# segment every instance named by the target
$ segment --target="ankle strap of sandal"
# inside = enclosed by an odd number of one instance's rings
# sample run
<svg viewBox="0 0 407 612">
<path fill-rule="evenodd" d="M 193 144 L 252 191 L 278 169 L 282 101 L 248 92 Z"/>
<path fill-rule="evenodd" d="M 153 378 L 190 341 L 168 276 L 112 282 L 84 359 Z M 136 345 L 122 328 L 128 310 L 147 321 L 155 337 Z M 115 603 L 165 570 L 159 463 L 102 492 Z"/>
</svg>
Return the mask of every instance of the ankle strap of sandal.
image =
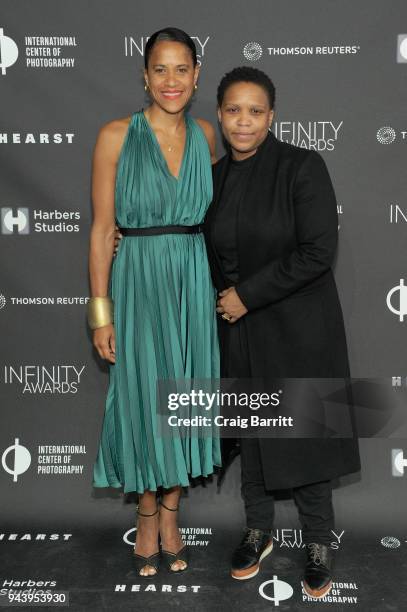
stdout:
<svg viewBox="0 0 407 612">
<path fill-rule="evenodd" d="M 139 507 L 139 505 L 136 506 L 136 511 L 139 516 L 147 517 L 151 517 L 157 514 L 159 509 L 158 510 L 158 506 L 156 509 L 153 513 L 149 514 L 144 513 L 140 512 Z"/>
<path fill-rule="evenodd" d="M 170 511 L 176 512 L 179 508 L 179 506 L 178 506 L 175 508 L 170 508 L 167 506 L 160 500 L 160 502 L 159 502 L 161 506 L 162 506 L 166 509 Z"/>
</svg>

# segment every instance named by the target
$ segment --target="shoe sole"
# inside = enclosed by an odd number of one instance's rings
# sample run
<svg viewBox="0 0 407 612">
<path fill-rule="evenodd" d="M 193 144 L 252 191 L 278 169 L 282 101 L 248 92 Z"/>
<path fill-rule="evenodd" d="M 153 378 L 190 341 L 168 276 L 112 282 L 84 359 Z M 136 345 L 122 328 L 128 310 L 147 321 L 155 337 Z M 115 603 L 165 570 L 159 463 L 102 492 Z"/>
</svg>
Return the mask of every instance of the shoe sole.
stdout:
<svg viewBox="0 0 407 612">
<path fill-rule="evenodd" d="M 304 590 L 307 595 L 313 598 L 317 599 L 321 599 L 324 597 L 331 591 L 333 584 L 331 580 L 326 586 L 321 589 L 315 590 L 317 589 L 312 589 L 308 586 L 306 582 L 302 581 L 302 585 Z"/>
<path fill-rule="evenodd" d="M 234 579 L 239 580 L 246 580 L 255 577 L 258 573 L 260 569 L 260 563 L 266 556 L 272 552 L 273 546 L 273 541 L 265 550 L 264 550 L 259 559 L 258 563 L 247 570 L 240 570 L 242 571 L 237 570 L 239 574 L 234 573 L 234 570 L 231 571 L 231 575 Z"/>
</svg>

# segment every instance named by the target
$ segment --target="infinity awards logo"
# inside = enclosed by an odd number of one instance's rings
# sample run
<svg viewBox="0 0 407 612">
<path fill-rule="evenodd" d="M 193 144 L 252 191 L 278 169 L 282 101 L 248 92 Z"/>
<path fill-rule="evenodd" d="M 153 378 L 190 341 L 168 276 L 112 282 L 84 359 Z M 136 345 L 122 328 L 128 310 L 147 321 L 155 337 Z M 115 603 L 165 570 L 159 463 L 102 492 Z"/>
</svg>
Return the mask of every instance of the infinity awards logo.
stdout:
<svg viewBox="0 0 407 612">
<path fill-rule="evenodd" d="M 399 321 L 402 322 L 404 321 L 404 316 L 407 315 L 407 287 L 404 283 L 404 279 L 400 279 L 400 284 L 394 287 L 388 292 L 386 300 L 387 305 L 390 311 L 395 314 L 399 316 Z M 392 303 L 392 299 L 393 295 L 398 292 L 399 294 L 399 302 L 398 309 L 394 307 Z"/>
<path fill-rule="evenodd" d="M 15 437 L 15 443 L 4 450 L 2 457 L 2 466 L 6 472 L 13 476 L 13 482 L 17 482 L 18 476 L 27 471 L 31 463 L 31 456 L 29 450 L 25 447 L 19 444 L 19 439 Z M 10 453 L 14 453 L 14 460 L 11 458 L 11 467 L 7 462 L 7 458 Z"/>
</svg>

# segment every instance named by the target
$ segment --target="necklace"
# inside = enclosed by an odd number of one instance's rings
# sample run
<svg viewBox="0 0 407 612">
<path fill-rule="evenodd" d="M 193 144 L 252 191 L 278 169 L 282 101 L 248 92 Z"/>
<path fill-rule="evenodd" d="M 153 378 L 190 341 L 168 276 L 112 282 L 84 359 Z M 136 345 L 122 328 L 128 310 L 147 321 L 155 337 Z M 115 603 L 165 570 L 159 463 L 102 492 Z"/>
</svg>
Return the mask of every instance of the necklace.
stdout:
<svg viewBox="0 0 407 612">
<path fill-rule="evenodd" d="M 174 150 L 174 146 L 171 144 L 166 144 L 165 147 L 168 152 L 173 152 Z M 148 120 L 146 113 L 145 114 L 143 109 L 142 112 L 144 113 L 144 117 Z"/>
</svg>

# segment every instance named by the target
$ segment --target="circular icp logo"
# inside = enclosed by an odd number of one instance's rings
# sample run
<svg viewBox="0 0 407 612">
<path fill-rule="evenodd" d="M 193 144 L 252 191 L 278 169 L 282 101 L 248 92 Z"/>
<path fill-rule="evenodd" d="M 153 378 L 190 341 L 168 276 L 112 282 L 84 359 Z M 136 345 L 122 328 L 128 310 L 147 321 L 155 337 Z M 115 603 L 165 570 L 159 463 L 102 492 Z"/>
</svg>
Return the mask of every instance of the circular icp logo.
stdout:
<svg viewBox="0 0 407 612">
<path fill-rule="evenodd" d="M 5 449 L 2 456 L 2 465 L 5 471 L 13 476 L 13 482 L 17 482 L 18 476 L 24 473 L 29 467 L 31 463 L 31 456 L 29 450 L 25 447 L 19 444 L 19 439 L 15 437 L 15 444 Z M 10 467 L 7 463 L 6 460 L 9 454 L 14 453 L 14 462 L 12 459 L 12 464 Z"/>
<path fill-rule="evenodd" d="M 4 31 L 3 28 L 0 28 L 0 70 L 2 75 L 6 75 L 6 69 L 11 66 L 15 63 L 18 57 L 18 48 L 14 40 L 9 37 L 4 35 Z"/>
<path fill-rule="evenodd" d="M 388 307 L 391 312 L 399 316 L 399 321 L 402 322 L 404 321 L 404 316 L 407 315 L 407 285 L 404 284 L 404 279 L 400 279 L 400 283 L 389 291 L 387 295 L 386 302 Z M 399 294 L 399 305 L 398 309 L 393 306 L 392 301 L 392 295 L 398 292 Z M 400 466 L 402 470 L 403 462 L 403 457 L 401 452 L 399 461 L 401 461 Z"/>
<path fill-rule="evenodd" d="M 4 295 L 2 294 L 0 294 L 0 309 L 4 308 L 4 307 L 6 304 L 6 299 Z"/>
<path fill-rule="evenodd" d="M 401 42 L 399 46 L 399 52 L 401 56 L 404 60 L 407 60 L 407 35 Z"/>
<path fill-rule="evenodd" d="M 123 541 L 127 544 L 133 546 L 134 546 L 135 542 L 135 538 L 134 536 L 134 540 L 131 536 L 137 532 L 137 528 L 135 527 L 130 528 L 132 529 L 127 530 L 123 536 Z"/>
<path fill-rule="evenodd" d="M 256 42 L 249 42 L 244 46 L 243 51 L 245 58 L 251 61 L 255 61 L 259 59 L 262 55 L 263 50 L 260 44 Z"/>
<path fill-rule="evenodd" d="M 396 133 L 395 131 L 392 127 L 387 126 L 380 128 L 377 132 L 377 140 L 382 144 L 389 144 L 393 142 L 396 138 Z"/>
<path fill-rule="evenodd" d="M 381 539 L 381 544 L 386 547 L 389 548 L 396 548 L 400 547 L 401 543 L 397 538 L 390 536 L 386 536 Z"/>
<path fill-rule="evenodd" d="M 293 589 L 289 583 L 279 580 L 275 574 L 272 580 L 264 581 L 259 587 L 259 592 L 261 596 L 265 599 L 273 602 L 275 606 L 279 606 L 280 601 L 286 600 L 292 597 L 293 593 Z M 269 585 L 273 585 L 273 596 L 265 594 L 265 587 Z"/>
</svg>

